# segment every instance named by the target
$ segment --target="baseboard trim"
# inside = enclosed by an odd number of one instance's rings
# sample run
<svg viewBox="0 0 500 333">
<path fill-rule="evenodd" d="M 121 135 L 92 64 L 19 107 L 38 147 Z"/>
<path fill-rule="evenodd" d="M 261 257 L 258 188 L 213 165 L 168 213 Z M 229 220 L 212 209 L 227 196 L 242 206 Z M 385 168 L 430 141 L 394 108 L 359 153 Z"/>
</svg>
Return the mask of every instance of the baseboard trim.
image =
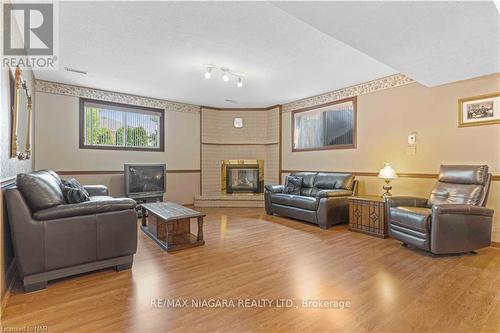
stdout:
<svg viewBox="0 0 500 333">
<path fill-rule="evenodd" d="M 500 242 L 496 242 L 492 241 L 491 243 L 491 247 L 500 248 Z"/>
</svg>

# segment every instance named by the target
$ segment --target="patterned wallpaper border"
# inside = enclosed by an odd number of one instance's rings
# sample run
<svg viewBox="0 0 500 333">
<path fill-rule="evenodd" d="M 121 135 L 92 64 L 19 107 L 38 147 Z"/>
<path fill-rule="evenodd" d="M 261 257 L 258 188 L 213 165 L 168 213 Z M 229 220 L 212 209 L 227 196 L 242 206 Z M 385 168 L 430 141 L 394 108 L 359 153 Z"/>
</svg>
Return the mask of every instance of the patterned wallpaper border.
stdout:
<svg viewBox="0 0 500 333">
<path fill-rule="evenodd" d="M 56 94 L 88 98 L 107 101 L 163 109 L 169 111 L 199 114 L 200 107 L 196 105 L 146 97 L 91 88 L 77 86 L 55 82 L 40 80 L 35 80 L 35 91 Z M 341 99 L 370 93 L 396 87 L 416 82 L 403 74 L 396 74 L 356 85 L 299 100 L 284 104 L 282 108 L 283 113 L 290 112 L 297 109 L 326 103 Z"/>
<path fill-rule="evenodd" d="M 381 90 L 397 87 L 415 82 L 414 80 L 402 74 L 393 75 L 374 80 L 337 90 L 288 103 L 283 105 L 282 112 L 290 112 L 294 110 L 330 102 L 341 99 L 370 93 Z"/>
<path fill-rule="evenodd" d="M 199 114 L 200 107 L 196 105 L 182 103 L 146 97 L 91 88 L 77 86 L 55 82 L 40 80 L 35 80 L 35 91 L 56 94 L 71 96 L 81 97 L 100 100 L 134 105 L 147 107 L 164 109 L 168 111 Z"/>
</svg>

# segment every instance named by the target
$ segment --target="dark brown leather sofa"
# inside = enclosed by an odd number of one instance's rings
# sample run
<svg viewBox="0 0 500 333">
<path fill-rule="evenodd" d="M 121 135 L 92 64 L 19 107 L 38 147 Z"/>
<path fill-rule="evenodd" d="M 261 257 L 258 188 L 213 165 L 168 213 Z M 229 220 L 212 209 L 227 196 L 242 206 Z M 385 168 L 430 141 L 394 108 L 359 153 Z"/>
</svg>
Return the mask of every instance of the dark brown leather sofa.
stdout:
<svg viewBox="0 0 500 333">
<path fill-rule="evenodd" d="M 126 198 L 116 199 L 109 196 L 107 187 L 98 185 L 84 186 L 91 196 L 89 201 L 76 204 L 66 204 L 60 186 L 62 181 L 54 171 L 45 170 L 17 175 L 17 187 L 6 190 L 5 195 L 9 220 L 19 276 L 23 281 L 25 292 L 46 288 L 47 281 L 81 273 L 115 266 L 116 270 L 131 268 L 137 247 L 137 216 L 134 209 L 136 204 L 134 200 Z"/>
<path fill-rule="evenodd" d="M 291 175 L 302 177 L 303 179 L 301 195 L 284 194 L 284 185 L 266 185 L 264 193 L 266 213 L 270 215 L 275 214 L 289 217 L 317 224 L 323 229 L 327 229 L 336 224 L 348 223 L 348 197 L 357 194 L 357 182 L 352 174 L 334 173 L 299 172 Z"/>
<path fill-rule="evenodd" d="M 440 169 L 438 181 L 431 194 L 429 199 L 413 197 L 392 197 L 386 198 L 386 204 L 390 236 L 403 242 L 403 245 L 410 245 L 430 252 L 434 254 L 454 254 L 470 252 L 491 245 L 491 238 L 493 210 L 485 207 L 487 201 L 491 180 L 491 175 L 488 171 L 488 166 L 443 165 Z"/>
</svg>

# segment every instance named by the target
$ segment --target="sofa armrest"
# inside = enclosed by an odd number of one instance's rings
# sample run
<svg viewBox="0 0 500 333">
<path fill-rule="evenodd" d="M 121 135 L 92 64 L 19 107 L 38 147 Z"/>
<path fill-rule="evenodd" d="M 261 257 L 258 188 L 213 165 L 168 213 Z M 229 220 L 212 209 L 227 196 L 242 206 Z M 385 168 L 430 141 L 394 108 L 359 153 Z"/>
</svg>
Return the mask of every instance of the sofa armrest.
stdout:
<svg viewBox="0 0 500 333">
<path fill-rule="evenodd" d="M 327 229 L 334 225 L 344 223 L 348 223 L 349 217 L 349 196 L 332 196 L 330 197 L 321 197 L 317 198 L 318 202 L 317 217 L 318 225 L 323 229 Z"/>
<path fill-rule="evenodd" d="M 88 192 L 90 196 L 108 196 L 109 194 L 108 188 L 106 186 L 102 185 L 83 185 L 84 189 Z"/>
<path fill-rule="evenodd" d="M 265 185 L 265 192 L 272 193 L 283 193 L 284 189 L 284 185 Z"/>
<path fill-rule="evenodd" d="M 387 197 L 386 196 L 385 201 L 387 208 L 394 207 L 402 206 L 413 207 L 426 207 L 428 200 L 425 198 L 406 196 L 395 196 L 393 197 Z"/>
<path fill-rule="evenodd" d="M 433 205 L 432 210 L 431 237 L 431 252 L 437 254 L 463 253 L 476 250 L 491 245 L 491 237 L 493 214 L 493 210 L 488 208 L 470 205 L 454 204 L 444 204 L 442 205 Z"/>
<path fill-rule="evenodd" d="M 317 192 L 316 197 L 319 198 L 323 198 L 342 197 L 348 197 L 353 195 L 353 192 L 348 190 L 321 190 Z"/>
<path fill-rule="evenodd" d="M 27 275 L 41 272 L 44 270 L 45 250 L 44 229 L 44 224 L 32 219 L 31 211 L 21 193 L 17 188 L 5 190 L 5 197 L 9 222 L 19 275 L 21 278 Z"/>
<path fill-rule="evenodd" d="M 136 203 L 134 200 L 127 198 L 110 198 L 110 199 L 95 201 L 90 201 L 74 204 L 70 204 L 60 205 L 38 211 L 33 214 L 34 219 L 39 220 L 50 220 L 70 217 L 88 215 L 131 209 L 135 209 Z"/>
<path fill-rule="evenodd" d="M 442 204 L 440 205 L 435 205 L 432 207 L 433 215 L 438 214 L 446 214 L 469 215 L 477 215 L 481 216 L 492 217 L 495 211 L 492 209 L 480 206 L 461 204 Z"/>
</svg>

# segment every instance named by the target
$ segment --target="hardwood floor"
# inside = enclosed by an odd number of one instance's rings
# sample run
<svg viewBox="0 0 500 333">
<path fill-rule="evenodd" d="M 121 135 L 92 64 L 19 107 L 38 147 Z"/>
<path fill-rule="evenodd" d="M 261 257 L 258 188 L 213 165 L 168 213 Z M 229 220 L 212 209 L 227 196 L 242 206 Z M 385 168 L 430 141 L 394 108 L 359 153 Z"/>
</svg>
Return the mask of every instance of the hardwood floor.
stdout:
<svg viewBox="0 0 500 333">
<path fill-rule="evenodd" d="M 205 233 L 206 245 L 170 254 L 165 253 L 143 233 L 139 231 L 139 245 L 132 270 L 120 272 L 106 270 L 51 282 L 46 290 L 24 295 L 20 289 L 14 290 L 7 302 L 2 323 L 2 327 L 46 326 L 49 332 L 191 332 L 204 331 L 247 332 L 251 331 L 296 332 L 500 332 L 500 250 L 490 247 L 479 251 L 479 255 L 438 258 L 432 258 L 421 252 L 401 247 L 399 242 L 392 239 L 381 239 L 348 231 L 345 225 L 324 231 L 316 226 L 283 218 L 266 216 L 262 209 L 222 209 L 206 208 Z M 247 299 L 291 299 L 299 307 L 286 308 L 270 307 L 236 308 L 154 308 L 151 304 L 156 298 L 165 299 Z M 350 307 L 342 309 L 317 309 L 300 307 L 302 299 L 345 300 L 350 301 Z M 193 219 L 192 228 L 197 229 Z"/>
</svg>

